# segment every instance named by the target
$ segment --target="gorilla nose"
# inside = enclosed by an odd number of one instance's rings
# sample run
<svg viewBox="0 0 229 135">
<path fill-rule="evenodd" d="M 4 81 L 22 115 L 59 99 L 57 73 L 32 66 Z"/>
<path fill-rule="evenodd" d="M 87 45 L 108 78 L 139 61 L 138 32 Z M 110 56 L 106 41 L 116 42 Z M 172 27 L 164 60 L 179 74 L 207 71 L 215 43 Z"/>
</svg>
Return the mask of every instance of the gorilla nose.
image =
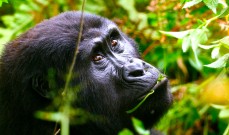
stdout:
<svg viewBox="0 0 229 135">
<path fill-rule="evenodd" d="M 139 77 L 144 75 L 144 68 L 145 64 L 142 60 L 134 58 L 130 58 L 132 59 L 129 59 L 129 63 L 127 63 L 124 67 L 125 72 L 127 76 L 132 77 Z"/>
</svg>

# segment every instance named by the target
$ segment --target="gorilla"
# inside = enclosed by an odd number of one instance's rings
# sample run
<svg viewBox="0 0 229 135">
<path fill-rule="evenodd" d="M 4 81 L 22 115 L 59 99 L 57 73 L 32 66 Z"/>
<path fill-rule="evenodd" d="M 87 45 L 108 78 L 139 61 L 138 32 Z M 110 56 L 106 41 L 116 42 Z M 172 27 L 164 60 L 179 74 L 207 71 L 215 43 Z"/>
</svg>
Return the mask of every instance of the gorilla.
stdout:
<svg viewBox="0 0 229 135">
<path fill-rule="evenodd" d="M 70 120 L 70 134 L 101 135 L 116 135 L 125 128 L 129 129 L 135 134 L 137 134 L 132 124 L 132 118 L 134 117 L 142 121 L 145 127 L 149 129 L 167 112 L 172 103 L 172 96 L 168 79 L 157 69 L 148 63 L 142 60 L 136 44 L 133 40 L 119 30 L 115 23 L 105 18 L 87 13 L 85 13 L 81 39 L 78 47 L 78 51 L 69 86 L 71 101 L 70 105 L 73 110 L 79 109 L 84 111 L 86 121 L 77 123 L 78 119 L 73 116 Z M 33 115 L 40 110 L 48 110 L 53 106 L 52 111 L 58 111 L 58 103 L 57 97 L 61 97 L 66 83 L 66 75 L 73 60 L 80 28 L 81 12 L 73 11 L 69 11 L 44 21 L 37 25 L 7 44 L 1 56 L 0 63 L 0 133 L 4 135 L 50 135 L 55 134 L 54 130 L 56 126 L 60 128 L 56 122 L 40 120 Z M 137 106 L 144 98 L 144 102 L 132 111 L 129 111 Z"/>
</svg>

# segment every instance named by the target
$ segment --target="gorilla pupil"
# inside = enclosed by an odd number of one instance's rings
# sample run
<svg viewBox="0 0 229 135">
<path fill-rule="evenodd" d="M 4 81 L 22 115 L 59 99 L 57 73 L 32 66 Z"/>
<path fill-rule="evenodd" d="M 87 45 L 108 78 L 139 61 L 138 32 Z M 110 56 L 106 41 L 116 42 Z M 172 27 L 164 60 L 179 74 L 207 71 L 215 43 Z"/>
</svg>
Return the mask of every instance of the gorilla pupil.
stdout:
<svg viewBox="0 0 229 135">
<path fill-rule="evenodd" d="M 99 61 L 103 59 L 103 56 L 102 56 L 98 54 L 93 57 L 93 61 Z"/>
<path fill-rule="evenodd" d="M 111 44 L 114 48 L 117 44 L 119 42 L 116 40 L 112 40 L 111 43 Z"/>
</svg>

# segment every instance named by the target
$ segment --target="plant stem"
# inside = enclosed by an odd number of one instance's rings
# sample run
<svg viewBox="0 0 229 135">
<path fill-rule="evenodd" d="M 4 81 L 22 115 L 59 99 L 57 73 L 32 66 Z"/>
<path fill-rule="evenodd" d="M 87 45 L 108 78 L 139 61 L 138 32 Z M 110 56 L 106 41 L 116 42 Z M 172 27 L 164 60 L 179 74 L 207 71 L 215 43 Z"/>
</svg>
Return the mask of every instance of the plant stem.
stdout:
<svg viewBox="0 0 229 135">
<path fill-rule="evenodd" d="M 144 102 L 148 97 L 154 93 L 154 90 L 151 90 L 151 92 L 147 94 L 141 102 L 136 106 L 132 109 L 127 111 L 125 111 L 129 114 L 133 112 L 139 108 Z"/>
</svg>

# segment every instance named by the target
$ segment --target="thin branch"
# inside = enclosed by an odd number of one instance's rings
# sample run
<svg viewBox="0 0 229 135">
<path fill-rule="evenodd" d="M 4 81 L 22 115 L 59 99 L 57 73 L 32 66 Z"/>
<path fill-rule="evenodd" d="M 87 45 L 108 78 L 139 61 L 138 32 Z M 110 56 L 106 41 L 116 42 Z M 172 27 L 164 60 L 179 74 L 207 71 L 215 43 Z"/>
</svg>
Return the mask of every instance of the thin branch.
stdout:
<svg viewBox="0 0 229 135">
<path fill-rule="evenodd" d="M 83 29 L 84 17 L 84 9 L 86 0 L 83 0 L 81 16 L 80 21 L 80 30 L 78 35 L 78 39 L 77 41 L 75 50 L 73 60 L 70 66 L 69 72 L 68 72 L 65 85 L 64 90 L 62 94 L 63 96 L 66 95 L 69 84 L 72 76 L 72 72 L 74 68 L 76 61 L 78 52 L 78 48 L 80 43 Z"/>
<path fill-rule="evenodd" d="M 80 28 L 76 45 L 73 58 L 68 72 L 67 75 L 67 76 L 64 89 L 62 93 L 62 99 L 60 109 L 61 109 L 62 115 L 60 122 L 61 124 L 61 128 L 59 129 L 56 128 L 58 122 L 56 122 L 54 131 L 54 135 L 57 133 L 61 132 L 61 135 L 67 135 L 69 134 L 69 130 L 70 118 L 69 118 L 71 107 L 71 103 L 72 99 L 71 99 L 68 90 L 69 92 L 69 84 L 71 80 L 73 72 L 74 66 L 75 66 L 78 52 L 78 50 L 80 43 L 82 35 L 84 19 L 84 9 L 86 0 L 83 0 L 82 7 L 81 15 L 80 20 Z"/>
</svg>

